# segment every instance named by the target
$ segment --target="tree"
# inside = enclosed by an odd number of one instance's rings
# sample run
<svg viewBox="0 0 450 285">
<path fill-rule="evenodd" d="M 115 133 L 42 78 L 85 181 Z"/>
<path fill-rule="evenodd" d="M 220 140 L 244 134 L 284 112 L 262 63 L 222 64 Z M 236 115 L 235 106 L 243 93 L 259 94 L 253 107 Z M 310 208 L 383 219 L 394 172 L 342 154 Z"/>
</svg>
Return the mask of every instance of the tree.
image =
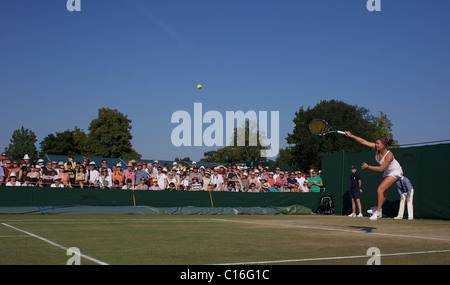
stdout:
<svg viewBox="0 0 450 285">
<path fill-rule="evenodd" d="M 266 135 L 256 131 L 258 130 L 255 123 L 248 121 L 246 121 L 244 125 L 239 128 L 234 128 L 234 135 L 229 139 L 233 142 L 231 146 L 227 146 L 220 148 L 216 151 L 209 151 L 204 153 L 204 157 L 199 161 L 206 162 L 212 162 L 233 163 L 247 161 L 266 161 L 265 157 L 261 156 L 261 152 L 268 147 L 263 147 L 260 143 L 260 136 L 264 136 Z M 243 129 L 243 133 L 245 137 L 244 145 L 242 147 L 237 145 L 239 131 Z M 256 135 L 256 145 L 251 145 L 250 140 L 250 134 Z"/>
<path fill-rule="evenodd" d="M 193 161 L 189 158 L 191 157 L 178 158 L 180 157 L 175 157 L 174 161 L 177 162 L 188 162 Z"/>
<path fill-rule="evenodd" d="M 309 130 L 309 122 L 315 118 L 321 118 L 327 121 L 333 127 L 340 130 L 347 130 L 370 141 L 375 141 L 379 135 L 390 135 L 390 132 L 392 124 L 385 114 L 380 111 L 380 117 L 375 117 L 371 115 L 368 109 L 354 105 L 350 105 L 343 102 L 334 100 L 328 101 L 323 100 L 312 109 L 308 107 L 306 110 L 302 107 L 295 115 L 294 121 L 295 125 L 293 132 L 287 136 L 286 140 L 290 146 L 284 150 L 291 152 L 290 156 L 285 153 L 283 158 L 290 157 L 292 158 L 294 166 L 305 170 L 312 168 L 321 168 L 321 160 L 322 154 L 336 151 L 361 149 L 361 145 L 354 141 L 340 134 L 329 134 L 325 136 L 317 136 L 312 134 Z"/>
<path fill-rule="evenodd" d="M 378 137 L 385 136 L 389 138 L 393 138 L 392 129 L 392 123 L 382 111 L 377 111 L 379 112 L 379 116 L 375 117 L 373 117 L 373 122 L 376 128 L 375 135 L 375 137 Z"/>
<path fill-rule="evenodd" d="M 92 120 L 89 126 L 89 134 L 87 135 L 88 143 L 87 149 L 90 156 L 95 156 L 104 157 L 133 158 L 140 159 L 141 155 L 135 151 L 132 147 L 131 141 L 132 137 L 131 132 L 132 127 L 131 124 L 131 120 L 125 115 L 119 112 L 117 109 L 102 108 L 98 110 L 98 118 Z"/>
<path fill-rule="evenodd" d="M 27 154 L 29 155 L 31 161 L 36 161 L 38 157 L 37 149 L 35 144 L 37 140 L 35 133 L 31 130 L 27 129 L 22 126 L 21 128 L 14 131 L 10 140 L 9 146 L 5 148 L 5 151 L 8 155 L 10 159 L 14 160 L 18 160 L 23 159 L 24 155 Z"/>
<path fill-rule="evenodd" d="M 44 154 L 65 155 L 83 156 L 87 154 L 87 135 L 82 130 L 75 126 L 75 130 L 67 130 L 63 132 L 56 132 L 56 134 L 50 134 L 45 137 L 40 143 L 41 148 L 40 157 Z"/>
<path fill-rule="evenodd" d="M 113 110 L 106 108 L 102 108 L 98 110 L 98 118 L 92 120 L 89 126 L 89 133 L 87 134 L 75 125 L 74 130 L 68 130 L 54 134 L 50 134 L 44 138 L 41 144 L 41 154 L 69 155 L 82 156 L 91 156 L 140 159 L 141 155 L 136 152 L 132 147 L 131 142 L 132 137 L 131 132 L 131 120 L 117 110 Z"/>
</svg>

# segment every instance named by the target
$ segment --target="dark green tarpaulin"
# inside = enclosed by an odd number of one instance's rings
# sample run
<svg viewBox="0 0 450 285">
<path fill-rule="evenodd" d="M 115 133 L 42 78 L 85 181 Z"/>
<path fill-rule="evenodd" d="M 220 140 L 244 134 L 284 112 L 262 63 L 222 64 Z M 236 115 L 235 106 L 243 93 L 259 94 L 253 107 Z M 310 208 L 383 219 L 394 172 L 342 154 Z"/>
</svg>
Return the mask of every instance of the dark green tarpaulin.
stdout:
<svg viewBox="0 0 450 285">
<path fill-rule="evenodd" d="M 148 206 L 158 208 L 195 207 L 200 208 L 212 208 L 211 199 L 212 197 L 214 209 L 223 208 L 242 208 L 261 207 L 277 209 L 276 211 L 280 212 L 280 208 L 274 207 L 286 207 L 294 205 L 302 205 L 302 211 L 287 208 L 281 212 L 296 214 L 304 213 L 306 208 L 315 210 L 319 201 L 320 193 L 251 193 L 229 192 L 211 192 L 211 197 L 209 192 L 201 191 L 196 192 L 190 191 L 185 192 L 155 191 L 148 191 L 134 190 L 136 206 Z M 0 207 L 36 207 L 41 206 L 52 207 L 75 206 L 133 206 L 133 191 L 129 190 L 98 189 L 60 188 L 14 187 L 0 187 Z"/>
</svg>

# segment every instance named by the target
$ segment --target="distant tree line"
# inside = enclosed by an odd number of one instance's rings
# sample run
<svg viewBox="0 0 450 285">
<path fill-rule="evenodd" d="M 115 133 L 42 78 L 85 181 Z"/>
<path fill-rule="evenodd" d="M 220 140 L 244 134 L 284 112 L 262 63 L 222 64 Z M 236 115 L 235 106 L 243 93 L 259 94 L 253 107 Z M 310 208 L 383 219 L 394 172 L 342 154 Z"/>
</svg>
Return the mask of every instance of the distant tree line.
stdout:
<svg viewBox="0 0 450 285">
<path fill-rule="evenodd" d="M 141 155 L 133 149 L 131 141 L 132 137 L 131 132 L 131 120 L 125 115 L 115 109 L 103 108 L 98 109 L 98 117 L 92 120 L 88 128 L 88 133 L 75 126 L 73 130 L 69 129 L 65 131 L 47 135 L 40 143 L 40 152 L 38 152 L 35 144 L 37 140 L 34 132 L 23 127 L 14 131 L 9 146 L 4 149 L 9 157 L 14 160 L 23 158 L 24 154 L 28 154 L 32 161 L 36 161 L 38 157 L 42 157 L 45 154 L 82 156 L 107 157 L 115 157 L 140 159 Z"/>
<path fill-rule="evenodd" d="M 255 126 L 247 121 L 245 125 L 246 139 L 246 146 L 227 146 L 214 151 L 207 151 L 200 161 L 207 162 L 233 163 L 246 161 L 267 162 L 278 165 L 288 165 L 300 169 L 321 168 L 321 158 L 324 153 L 346 150 L 346 151 L 359 150 L 362 146 L 340 134 L 331 134 L 324 136 L 316 136 L 309 131 L 309 123 L 312 119 L 319 118 L 326 120 L 335 128 L 341 130 L 347 130 L 370 141 L 374 141 L 381 136 L 392 138 L 392 123 L 382 111 L 378 111 L 377 116 L 371 114 L 369 110 L 365 108 L 335 100 L 326 101 L 322 100 L 313 108 L 301 106 L 293 118 L 294 130 L 286 136 L 287 147 L 280 150 L 278 157 L 268 161 L 261 155 L 262 145 L 250 146 L 248 142 L 248 133 Z M 4 149 L 11 159 L 22 159 L 25 153 L 34 161 L 46 154 L 102 157 L 140 159 L 142 155 L 132 148 L 131 120 L 116 109 L 100 108 L 98 112 L 98 117 L 92 120 L 86 132 L 76 126 L 72 129 L 47 135 L 40 143 L 40 153 L 36 147 L 37 138 L 33 131 L 23 127 L 13 132 L 9 146 Z M 176 161 L 190 160 L 188 155 L 184 158 L 175 158 Z M 236 140 L 237 128 L 235 128 L 234 138 L 229 138 Z"/>
</svg>

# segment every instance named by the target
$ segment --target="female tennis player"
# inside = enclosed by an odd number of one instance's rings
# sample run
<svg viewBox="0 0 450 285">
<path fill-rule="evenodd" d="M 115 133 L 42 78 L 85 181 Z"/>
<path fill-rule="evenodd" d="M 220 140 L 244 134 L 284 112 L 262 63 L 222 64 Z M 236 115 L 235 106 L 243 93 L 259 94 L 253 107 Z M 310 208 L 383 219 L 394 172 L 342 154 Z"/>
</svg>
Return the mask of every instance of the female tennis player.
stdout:
<svg viewBox="0 0 450 285">
<path fill-rule="evenodd" d="M 403 171 L 401 166 L 395 159 L 393 153 L 386 148 L 394 143 L 394 140 L 390 140 L 385 137 L 381 137 L 377 139 L 375 143 L 369 142 L 362 138 L 356 136 L 347 131 L 345 132 L 346 136 L 352 138 L 356 141 L 363 145 L 367 146 L 375 150 L 376 154 L 375 159 L 381 166 L 373 166 L 369 165 L 365 162 L 362 163 L 361 168 L 363 169 L 367 169 L 379 172 L 383 172 L 383 179 L 379 186 L 377 190 L 378 198 L 378 202 L 377 209 L 370 218 L 372 220 L 376 220 L 382 216 L 382 206 L 386 198 L 387 191 L 391 185 L 392 185 L 403 175 Z"/>
</svg>

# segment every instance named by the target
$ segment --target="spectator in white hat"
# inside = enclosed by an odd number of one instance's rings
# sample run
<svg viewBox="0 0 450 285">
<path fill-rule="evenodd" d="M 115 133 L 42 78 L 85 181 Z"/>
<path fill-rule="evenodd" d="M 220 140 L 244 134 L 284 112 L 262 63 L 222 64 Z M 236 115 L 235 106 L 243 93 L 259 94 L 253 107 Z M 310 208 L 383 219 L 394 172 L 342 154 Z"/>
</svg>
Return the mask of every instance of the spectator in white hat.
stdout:
<svg viewBox="0 0 450 285">
<path fill-rule="evenodd" d="M 28 154 L 25 154 L 23 158 L 24 163 L 25 162 L 28 169 L 30 168 L 30 156 L 29 158 Z"/>
<path fill-rule="evenodd" d="M 54 183 L 50 185 L 50 187 L 55 188 L 64 188 L 64 186 L 61 182 L 62 178 L 59 176 L 55 176 L 53 179 L 53 181 Z"/>
<path fill-rule="evenodd" d="M 6 183 L 6 186 L 21 186 L 21 183 L 17 181 L 17 178 L 16 173 L 12 172 L 11 174 L 10 172 L 9 178 L 9 182 Z"/>
<path fill-rule="evenodd" d="M 100 176 L 99 172 L 95 169 L 96 167 L 96 165 L 94 161 L 93 161 L 89 163 L 89 172 L 88 170 L 89 176 L 88 182 L 90 186 L 91 187 L 99 187 L 99 176 Z"/>
</svg>

